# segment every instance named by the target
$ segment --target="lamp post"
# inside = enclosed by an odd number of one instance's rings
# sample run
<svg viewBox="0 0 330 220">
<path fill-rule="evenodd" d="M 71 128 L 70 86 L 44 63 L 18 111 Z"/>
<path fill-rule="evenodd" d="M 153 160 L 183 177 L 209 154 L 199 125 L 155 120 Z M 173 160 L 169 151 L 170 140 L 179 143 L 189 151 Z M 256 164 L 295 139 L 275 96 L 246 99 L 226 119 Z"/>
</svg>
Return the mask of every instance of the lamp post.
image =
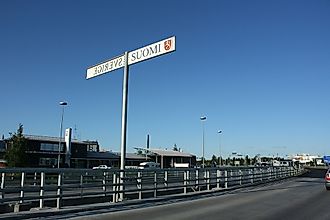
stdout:
<svg viewBox="0 0 330 220">
<path fill-rule="evenodd" d="M 205 131 L 204 126 L 204 121 L 206 120 L 206 116 L 204 116 L 200 117 L 200 118 L 202 125 L 202 168 L 205 168 L 205 157 L 204 152 L 205 154 L 204 140 L 204 135 L 205 137 L 204 133 L 205 133 L 204 129 Z"/>
<path fill-rule="evenodd" d="M 221 151 L 221 135 L 222 131 L 220 130 L 219 129 L 217 133 L 219 134 L 219 166 L 223 165 L 222 164 Z"/>
<path fill-rule="evenodd" d="M 60 157 L 61 149 L 62 133 L 63 122 L 64 112 L 64 107 L 69 103 L 62 101 L 58 104 L 61 106 L 62 106 L 62 112 L 61 116 L 60 131 L 59 143 L 58 150 L 58 158 L 57 167 L 60 168 Z"/>
</svg>

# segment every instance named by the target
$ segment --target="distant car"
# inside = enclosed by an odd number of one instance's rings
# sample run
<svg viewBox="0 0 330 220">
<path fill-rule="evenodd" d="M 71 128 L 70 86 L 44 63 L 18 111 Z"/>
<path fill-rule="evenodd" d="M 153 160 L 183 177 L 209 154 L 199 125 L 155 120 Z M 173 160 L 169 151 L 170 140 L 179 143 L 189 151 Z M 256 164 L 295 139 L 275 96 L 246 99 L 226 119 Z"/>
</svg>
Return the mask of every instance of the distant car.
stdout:
<svg viewBox="0 0 330 220">
<path fill-rule="evenodd" d="M 330 190 L 330 169 L 328 169 L 325 176 L 325 186 L 327 190 Z"/>
<path fill-rule="evenodd" d="M 151 162 L 142 162 L 141 164 L 140 162 L 139 169 L 156 169 L 160 168 L 160 167 L 159 163 Z"/>
<path fill-rule="evenodd" d="M 91 168 L 94 169 L 111 169 L 111 167 L 106 165 L 100 165 L 96 167 Z"/>
</svg>

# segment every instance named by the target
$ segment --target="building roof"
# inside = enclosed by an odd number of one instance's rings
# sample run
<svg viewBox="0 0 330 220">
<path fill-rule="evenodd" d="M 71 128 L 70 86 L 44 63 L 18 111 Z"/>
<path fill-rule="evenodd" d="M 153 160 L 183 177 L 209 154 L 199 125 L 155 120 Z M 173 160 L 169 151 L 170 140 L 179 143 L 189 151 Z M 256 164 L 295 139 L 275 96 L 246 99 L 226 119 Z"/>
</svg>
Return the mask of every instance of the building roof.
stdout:
<svg viewBox="0 0 330 220">
<path fill-rule="evenodd" d="M 117 159 L 121 158 L 116 154 L 111 152 L 92 152 L 88 151 L 87 154 L 87 158 L 105 159 Z"/>
<path fill-rule="evenodd" d="M 148 149 L 148 151 L 154 154 L 162 156 L 179 157 L 194 157 L 195 155 L 188 153 L 177 151 L 170 150 L 154 149 Z"/>
<path fill-rule="evenodd" d="M 104 152 L 87 152 L 87 158 L 105 159 L 120 159 L 120 152 L 112 152 L 106 151 Z M 126 153 L 126 159 L 135 160 L 145 160 L 145 156 L 136 154 L 134 153 Z"/>
<path fill-rule="evenodd" d="M 34 135 L 24 135 L 25 138 L 29 140 L 44 141 L 55 142 L 59 142 L 59 137 L 42 136 Z M 74 139 L 72 139 L 71 142 L 72 143 L 84 144 L 93 143 L 97 143 L 97 141 L 88 141 L 90 140 L 85 141 L 81 141 Z M 64 142 L 65 140 L 64 136 L 63 138 L 62 136 L 61 142 Z"/>
<path fill-rule="evenodd" d="M 134 153 L 126 153 L 126 157 L 127 159 L 131 159 L 134 160 L 132 159 L 140 160 L 144 160 L 147 158 L 143 155 L 141 155 Z"/>
</svg>

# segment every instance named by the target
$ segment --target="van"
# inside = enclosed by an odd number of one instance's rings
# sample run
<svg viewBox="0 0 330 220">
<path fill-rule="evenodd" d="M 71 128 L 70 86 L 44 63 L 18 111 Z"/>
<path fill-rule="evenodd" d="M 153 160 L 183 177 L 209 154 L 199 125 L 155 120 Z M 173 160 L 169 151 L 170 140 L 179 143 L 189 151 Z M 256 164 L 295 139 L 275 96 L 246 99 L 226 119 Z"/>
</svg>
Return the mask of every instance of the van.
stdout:
<svg viewBox="0 0 330 220">
<path fill-rule="evenodd" d="M 139 169 L 155 169 L 160 168 L 160 164 L 159 163 L 151 162 L 142 162 L 141 164 L 140 162 Z"/>
</svg>

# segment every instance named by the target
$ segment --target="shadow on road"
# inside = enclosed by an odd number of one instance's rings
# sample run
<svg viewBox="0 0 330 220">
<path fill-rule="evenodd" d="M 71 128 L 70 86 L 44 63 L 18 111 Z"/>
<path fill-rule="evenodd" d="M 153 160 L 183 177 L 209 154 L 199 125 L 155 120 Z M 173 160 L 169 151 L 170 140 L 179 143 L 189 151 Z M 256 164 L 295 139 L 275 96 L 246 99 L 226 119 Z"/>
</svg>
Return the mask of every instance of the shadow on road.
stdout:
<svg viewBox="0 0 330 220">
<path fill-rule="evenodd" d="M 306 168 L 307 172 L 304 174 L 299 177 L 302 177 L 317 178 L 324 178 L 327 170 L 326 168 Z"/>
</svg>

